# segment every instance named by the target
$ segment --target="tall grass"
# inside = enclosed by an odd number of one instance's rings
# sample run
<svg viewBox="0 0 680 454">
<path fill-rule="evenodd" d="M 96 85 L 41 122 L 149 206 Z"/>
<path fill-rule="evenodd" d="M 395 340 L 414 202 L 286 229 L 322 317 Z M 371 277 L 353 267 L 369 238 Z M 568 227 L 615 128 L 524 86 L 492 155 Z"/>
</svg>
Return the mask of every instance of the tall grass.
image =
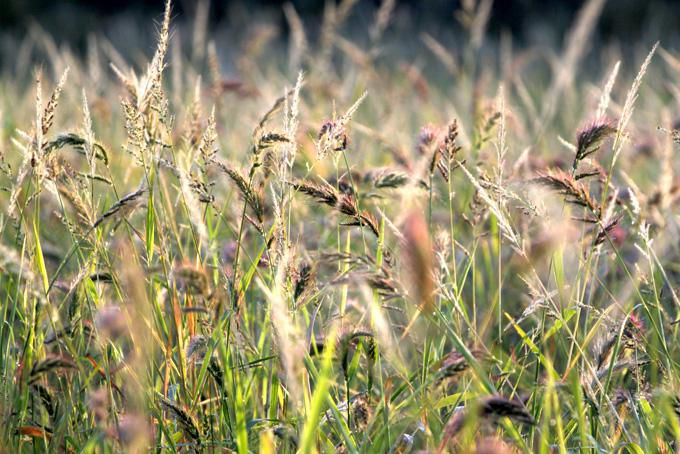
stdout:
<svg viewBox="0 0 680 454">
<path fill-rule="evenodd" d="M 638 61 L 606 61 L 595 67 L 580 64 L 604 2 L 590 0 L 578 16 L 561 54 L 545 48 L 487 50 L 484 33 L 493 2 L 466 1 L 456 16 L 468 33 L 459 55 L 429 31 L 422 32 L 422 57 L 429 68 L 380 51 L 388 43 L 395 2 L 383 1 L 364 39 L 346 34 L 355 1 L 327 2 L 317 44 L 291 3 L 283 8 L 291 31 L 287 58 L 277 58 L 267 49 L 274 32 L 260 23 L 235 59 L 240 78 L 226 78 L 218 42 L 206 34 L 208 2 L 200 2 L 188 54 L 173 26 L 170 0 L 157 31 L 157 48 L 148 63 L 130 66 L 103 37 L 93 38 L 85 62 L 37 32 L 27 38 L 30 47 L 47 49 L 48 60 L 32 72 L 33 86 L 24 90 L 21 66 L 2 80 L 0 94 L 2 195 L 0 221 L 0 374 L 0 444 L 4 452 L 193 452 L 674 452 L 680 437 L 678 365 L 678 185 L 674 155 L 680 134 L 672 122 L 680 89 L 680 60 L 673 51 L 650 42 Z M 445 83 L 429 80 L 434 71 Z"/>
</svg>

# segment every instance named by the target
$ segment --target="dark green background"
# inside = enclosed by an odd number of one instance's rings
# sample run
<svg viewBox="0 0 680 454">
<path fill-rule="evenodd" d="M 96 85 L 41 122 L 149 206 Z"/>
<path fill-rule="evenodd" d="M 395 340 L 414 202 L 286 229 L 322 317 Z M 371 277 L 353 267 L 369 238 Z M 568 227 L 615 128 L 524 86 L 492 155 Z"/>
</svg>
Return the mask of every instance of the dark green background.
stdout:
<svg viewBox="0 0 680 454">
<path fill-rule="evenodd" d="M 0 9 L 0 26 L 5 33 L 20 34 L 26 30 L 27 25 L 36 22 L 61 40 L 66 40 L 77 48 L 88 33 L 98 30 L 106 30 L 110 22 L 125 17 L 138 17 L 141 24 L 145 19 L 157 18 L 162 10 L 163 0 L 4 0 Z M 680 15 L 680 0 L 609 0 L 598 25 L 598 36 L 604 40 L 615 38 L 619 41 L 635 41 L 641 39 L 659 39 L 666 41 L 675 35 Z M 527 31 L 542 26 L 563 27 L 571 23 L 576 12 L 583 2 L 579 0 L 495 0 L 490 25 L 490 33 L 497 33 L 504 29 L 512 31 L 517 38 L 521 39 L 527 35 Z M 450 0 L 435 0 L 415 1 L 399 0 L 399 8 L 407 10 L 415 25 L 431 24 L 435 27 L 457 27 L 452 15 L 459 2 Z M 227 23 L 242 11 L 260 12 L 284 22 L 280 6 L 285 2 L 266 0 L 240 1 L 211 0 L 211 24 Z M 313 23 L 320 20 L 324 0 L 294 0 L 293 4 L 303 17 Z M 174 0 L 175 20 L 190 17 L 197 0 Z M 380 2 L 373 0 L 360 0 L 357 10 L 359 15 L 370 16 Z"/>
</svg>

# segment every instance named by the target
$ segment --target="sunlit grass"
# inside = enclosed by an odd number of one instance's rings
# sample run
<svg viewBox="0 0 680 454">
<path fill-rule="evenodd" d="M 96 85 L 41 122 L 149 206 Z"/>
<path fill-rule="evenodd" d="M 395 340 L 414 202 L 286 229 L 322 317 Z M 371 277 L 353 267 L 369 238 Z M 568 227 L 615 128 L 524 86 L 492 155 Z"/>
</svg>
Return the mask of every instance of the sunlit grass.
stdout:
<svg viewBox="0 0 680 454">
<path fill-rule="evenodd" d="M 677 188 L 674 154 L 680 134 L 673 123 L 680 83 L 680 60 L 662 45 L 643 43 L 637 61 L 605 61 L 600 67 L 581 65 L 603 2 L 592 0 L 581 10 L 562 51 L 534 48 L 488 52 L 483 40 L 491 1 L 465 2 L 458 16 L 468 35 L 456 54 L 429 33 L 422 33 L 424 67 L 381 52 L 395 5 L 383 0 L 365 39 L 345 32 L 354 2 L 345 0 L 326 10 L 318 41 L 312 41 L 291 4 L 285 7 L 291 38 L 285 68 L 265 50 L 271 35 L 261 24 L 236 60 L 241 81 L 224 76 L 217 44 L 196 30 L 188 56 L 173 33 L 169 1 L 158 29 L 157 48 L 147 64 L 130 66 L 109 44 L 95 45 L 84 61 L 50 44 L 50 37 L 29 37 L 52 54 L 32 71 L 35 84 L 7 75 L 1 89 L 0 305 L 1 445 L 6 451 L 143 452 L 154 450 L 217 452 L 673 452 L 680 434 L 678 415 Z"/>
</svg>

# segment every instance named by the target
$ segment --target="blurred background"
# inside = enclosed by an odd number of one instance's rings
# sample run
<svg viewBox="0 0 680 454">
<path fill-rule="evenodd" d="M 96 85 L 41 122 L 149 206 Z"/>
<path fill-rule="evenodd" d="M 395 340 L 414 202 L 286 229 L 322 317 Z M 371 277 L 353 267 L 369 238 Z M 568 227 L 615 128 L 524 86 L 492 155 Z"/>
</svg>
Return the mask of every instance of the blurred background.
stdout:
<svg viewBox="0 0 680 454">
<path fill-rule="evenodd" d="M 125 41 L 143 39 L 149 20 L 159 18 L 163 8 L 163 0 L 4 0 L 0 12 L 0 26 L 6 56 L 11 53 L 12 45 L 36 25 L 55 37 L 58 44 L 66 43 L 76 51 L 85 50 L 88 35 L 101 32 L 115 44 L 126 47 Z M 677 19 L 680 15 L 680 0 L 609 0 L 605 6 L 597 27 L 596 37 L 599 43 L 605 44 L 614 39 L 624 43 L 660 40 L 665 43 L 677 39 Z M 515 41 L 560 40 L 583 2 L 579 0 L 498 0 L 494 2 L 489 23 L 489 32 L 492 37 L 506 31 L 511 33 Z M 224 27 L 244 31 L 249 23 L 265 20 L 280 25 L 281 38 L 285 38 L 286 22 L 283 10 L 284 1 L 264 0 L 242 1 L 212 0 L 209 9 L 209 27 L 213 29 Z M 432 34 L 442 29 L 454 34 L 459 25 L 453 13 L 460 8 L 460 0 L 398 0 L 394 32 L 427 29 Z M 295 0 L 291 2 L 312 34 L 315 24 L 320 24 L 324 6 L 324 0 Z M 352 20 L 361 30 L 366 23 L 370 23 L 380 2 L 376 0 L 360 0 L 353 11 Z M 176 0 L 173 8 L 175 25 L 193 19 L 199 2 L 195 0 Z"/>
</svg>

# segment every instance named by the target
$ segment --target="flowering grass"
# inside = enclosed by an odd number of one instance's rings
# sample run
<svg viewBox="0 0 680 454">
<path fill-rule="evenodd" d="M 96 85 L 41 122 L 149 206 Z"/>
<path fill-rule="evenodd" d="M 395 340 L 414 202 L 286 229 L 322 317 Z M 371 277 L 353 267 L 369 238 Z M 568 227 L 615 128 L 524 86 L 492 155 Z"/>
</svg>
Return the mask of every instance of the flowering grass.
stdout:
<svg viewBox="0 0 680 454">
<path fill-rule="evenodd" d="M 317 42 L 290 3 L 284 8 L 291 39 L 285 58 L 266 51 L 272 37 L 266 26 L 256 27 L 235 58 L 239 79 L 224 77 L 218 42 L 205 41 L 206 2 L 201 3 L 189 52 L 173 29 L 170 0 L 158 28 L 156 49 L 145 64 L 129 65 L 104 38 L 92 43 L 87 59 L 81 61 L 43 35 L 28 36 L 31 45 L 48 50 L 42 67 L 16 68 L 0 81 L 0 205 L 0 374 L 0 445 L 5 452 L 494 452 L 675 452 L 680 434 L 678 315 L 678 181 L 674 156 L 680 134 L 673 123 L 680 86 L 680 58 L 663 44 L 644 43 L 638 57 L 586 66 L 582 62 L 604 1 L 586 2 L 560 52 L 538 46 L 497 51 L 483 42 L 492 1 L 464 2 L 458 17 L 468 34 L 457 55 L 428 31 L 421 33 L 425 69 L 396 55 L 381 55 L 396 5 L 383 0 L 364 38 L 346 33 L 355 1 L 328 2 Z M 18 76 L 23 70 L 34 77 L 29 86 Z"/>
</svg>

